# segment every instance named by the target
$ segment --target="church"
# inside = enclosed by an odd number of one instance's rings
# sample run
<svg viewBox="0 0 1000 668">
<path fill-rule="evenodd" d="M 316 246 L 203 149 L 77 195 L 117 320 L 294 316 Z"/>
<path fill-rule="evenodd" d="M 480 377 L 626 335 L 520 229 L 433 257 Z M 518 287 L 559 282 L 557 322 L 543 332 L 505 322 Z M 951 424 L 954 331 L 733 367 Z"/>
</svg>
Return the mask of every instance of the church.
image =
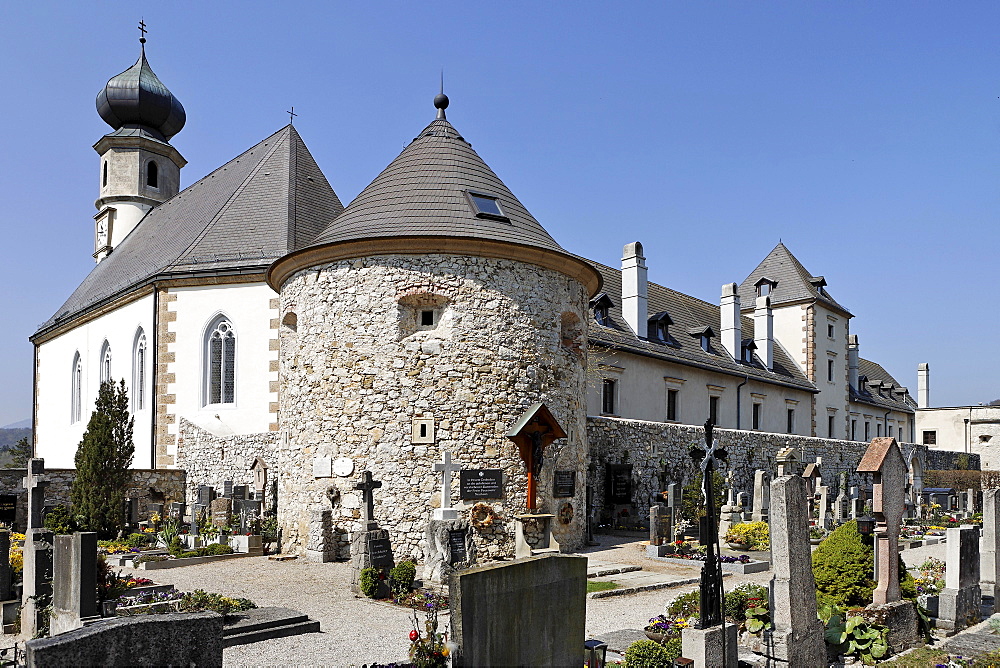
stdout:
<svg viewBox="0 0 1000 668">
<path fill-rule="evenodd" d="M 858 337 L 850 333 L 851 313 L 831 296 L 824 277 L 811 274 L 780 242 L 748 277 L 725 284 L 715 305 L 647 281 L 643 244 L 627 243 L 619 270 L 567 252 L 525 208 L 447 118 L 448 97 L 439 93 L 428 108 L 429 123 L 346 208 L 291 123 L 182 190 L 183 155 L 170 141 L 185 127 L 185 108 L 152 71 L 143 47 L 137 63 L 108 81 L 97 96 L 97 112 L 112 130 L 96 142 L 100 185 L 94 218 L 94 269 L 35 334 L 35 453 L 48 467 L 71 468 L 101 381 L 125 379 L 134 418 L 135 468 L 186 470 L 189 504 L 198 486 L 249 481 L 256 460 L 269 466 L 284 549 L 320 559 L 344 558 L 363 517 L 356 484 L 366 470 L 383 483 L 375 499 L 375 517 L 389 530 L 396 552 L 421 557 L 428 515 L 434 508 L 470 508 L 473 497 L 441 499 L 441 477 L 433 467 L 448 454 L 465 470 L 499 472 L 499 490 L 484 498 L 503 521 L 477 531 L 476 548 L 488 557 L 513 557 L 513 518 L 535 511 L 557 517 L 551 532 L 563 548 L 578 548 L 600 501 L 604 479 L 591 448 L 592 434 L 607 423 L 694 426 L 709 418 L 721 428 L 823 441 L 831 449 L 885 435 L 913 442 L 915 403 L 906 388 L 877 363 L 859 357 Z M 557 435 L 529 464 L 516 444 L 516 430 L 545 414 Z M 657 444 L 632 440 L 627 447 L 655 452 Z M 629 503 L 640 512 L 649 499 L 637 494 Z M 648 475 L 633 472 L 638 490 Z"/>
</svg>

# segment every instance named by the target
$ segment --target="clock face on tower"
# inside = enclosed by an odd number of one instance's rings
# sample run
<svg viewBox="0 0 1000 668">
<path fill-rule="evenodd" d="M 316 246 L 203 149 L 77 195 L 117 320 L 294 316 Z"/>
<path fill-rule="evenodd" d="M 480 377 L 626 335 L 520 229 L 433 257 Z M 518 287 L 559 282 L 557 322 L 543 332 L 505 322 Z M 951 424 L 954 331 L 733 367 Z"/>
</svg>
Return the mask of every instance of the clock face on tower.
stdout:
<svg viewBox="0 0 1000 668">
<path fill-rule="evenodd" d="M 107 218 L 102 218 L 97 223 L 97 247 L 101 248 L 107 245 L 108 236 L 107 223 Z"/>
</svg>

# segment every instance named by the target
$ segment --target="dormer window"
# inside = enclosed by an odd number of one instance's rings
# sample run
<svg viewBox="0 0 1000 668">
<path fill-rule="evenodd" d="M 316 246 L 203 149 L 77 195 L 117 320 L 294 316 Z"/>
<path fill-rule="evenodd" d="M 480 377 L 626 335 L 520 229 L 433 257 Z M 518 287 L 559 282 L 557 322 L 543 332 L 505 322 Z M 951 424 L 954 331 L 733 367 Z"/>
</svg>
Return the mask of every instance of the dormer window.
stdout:
<svg viewBox="0 0 1000 668">
<path fill-rule="evenodd" d="M 687 331 L 694 338 L 698 339 L 700 347 L 707 352 L 711 352 L 711 338 L 714 337 L 714 333 L 711 327 L 705 326 L 706 327 L 692 328 Z"/>
<path fill-rule="evenodd" d="M 762 277 L 755 282 L 756 294 L 758 297 L 770 295 L 776 286 L 778 282 L 768 277 Z"/>
<path fill-rule="evenodd" d="M 819 276 L 817 277 L 811 277 L 809 280 L 810 284 L 822 295 L 826 296 L 825 286 L 828 285 L 823 276 Z"/>
<path fill-rule="evenodd" d="M 661 311 L 648 318 L 647 325 L 647 339 L 670 345 L 677 345 L 670 335 L 669 327 L 674 323 L 666 311 Z"/>
<path fill-rule="evenodd" d="M 611 325 L 610 313 L 613 303 L 606 293 L 601 293 L 590 301 L 590 305 L 593 310 L 595 320 L 599 325 L 607 326 Z"/>
<path fill-rule="evenodd" d="M 741 362 L 748 364 L 753 364 L 754 360 L 754 352 L 757 347 L 753 339 L 743 339 L 741 347 Z"/>
<path fill-rule="evenodd" d="M 468 199 L 475 213 L 476 217 L 481 218 L 509 222 L 509 218 L 504 212 L 499 198 L 493 195 L 479 192 L 467 191 Z"/>
</svg>

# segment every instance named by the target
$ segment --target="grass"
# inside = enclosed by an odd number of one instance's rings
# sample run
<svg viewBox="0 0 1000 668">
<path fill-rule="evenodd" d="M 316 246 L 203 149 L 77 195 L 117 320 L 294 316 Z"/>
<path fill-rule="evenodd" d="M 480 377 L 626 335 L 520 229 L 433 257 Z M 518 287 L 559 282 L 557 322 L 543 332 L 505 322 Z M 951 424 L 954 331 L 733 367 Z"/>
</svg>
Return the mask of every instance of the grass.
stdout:
<svg viewBox="0 0 1000 668">
<path fill-rule="evenodd" d="M 949 656 L 949 651 L 931 647 L 922 647 L 896 659 L 877 664 L 883 666 L 893 666 L 899 668 L 933 668 L 937 665 L 946 664 Z M 977 655 L 972 657 L 966 656 L 966 659 L 972 658 L 976 668 L 995 668 L 1000 667 L 1000 652 L 989 652 L 991 653 Z"/>
<path fill-rule="evenodd" d="M 611 581 L 596 581 L 588 580 L 587 585 L 587 593 L 589 593 L 614 589 L 619 587 L 618 583 Z"/>
</svg>

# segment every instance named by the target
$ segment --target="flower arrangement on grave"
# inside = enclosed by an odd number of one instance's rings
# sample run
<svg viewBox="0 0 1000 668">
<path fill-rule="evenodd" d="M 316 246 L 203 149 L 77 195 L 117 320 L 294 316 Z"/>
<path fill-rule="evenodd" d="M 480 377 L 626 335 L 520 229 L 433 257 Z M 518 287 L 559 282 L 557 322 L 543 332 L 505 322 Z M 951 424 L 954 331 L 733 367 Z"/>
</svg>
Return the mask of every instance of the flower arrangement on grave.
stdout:
<svg viewBox="0 0 1000 668">
<path fill-rule="evenodd" d="M 491 527 L 500 517 L 498 513 L 494 510 L 492 506 L 486 503 L 481 502 L 474 505 L 470 511 L 470 522 L 476 529 L 485 529 Z"/>
<path fill-rule="evenodd" d="M 767 522 L 761 521 L 755 522 L 746 522 L 733 525 L 726 534 L 724 539 L 728 543 L 741 546 L 753 551 L 765 551 L 770 549 L 769 534 L 769 530 Z"/>
<path fill-rule="evenodd" d="M 929 596 L 936 595 L 944 588 L 945 576 L 945 562 L 941 560 L 933 558 L 929 558 L 918 566 L 918 577 L 914 578 L 917 594 L 920 595 L 925 595 Z"/>
<path fill-rule="evenodd" d="M 829 535 L 830 531 L 823 527 L 814 525 L 810 527 L 809 532 L 809 539 L 824 539 Z"/>
<path fill-rule="evenodd" d="M 452 649 L 447 641 L 447 634 L 438 632 L 438 614 L 436 608 L 427 608 L 424 626 L 424 632 L 420 632 L 420 624 L 416 612 L 414 612 L 413 623 L 413 628 L 409 633 L 410 644 L 409 657 L 414 665 L 420 668 L 445 668 L 448 664 L 448 658 Z"/>
</svg>

